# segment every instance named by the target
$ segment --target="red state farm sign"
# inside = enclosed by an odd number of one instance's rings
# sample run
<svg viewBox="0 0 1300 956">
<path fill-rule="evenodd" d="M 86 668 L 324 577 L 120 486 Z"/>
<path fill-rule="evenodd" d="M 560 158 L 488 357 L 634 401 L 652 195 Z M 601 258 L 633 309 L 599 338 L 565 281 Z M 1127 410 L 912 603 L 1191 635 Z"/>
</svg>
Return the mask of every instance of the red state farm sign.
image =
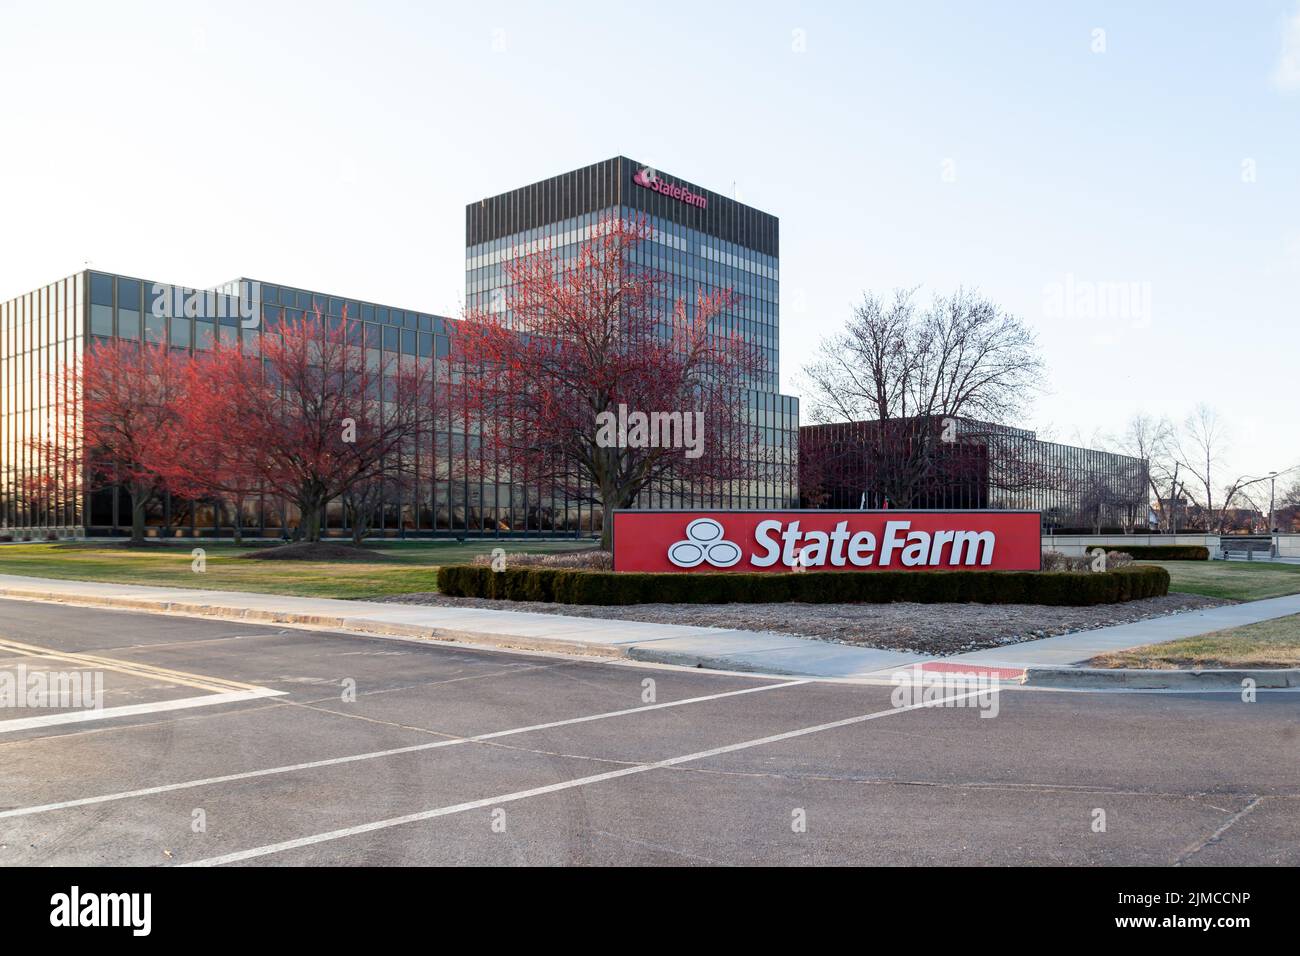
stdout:
<svg viewBox="0 0 1300 956">
<path fill-rule="evenodd" d="M 614 513 L 613 551 L 615 571 L 665 572 L 730 570 L 740 572 L 789 571 L 801 565 L 808 570 L 940 570 L 944 569 L 1039 570 L 1042 562 L 1039 512 L 981 511 L 798 511 L 620 511 Z"/>
</svg>

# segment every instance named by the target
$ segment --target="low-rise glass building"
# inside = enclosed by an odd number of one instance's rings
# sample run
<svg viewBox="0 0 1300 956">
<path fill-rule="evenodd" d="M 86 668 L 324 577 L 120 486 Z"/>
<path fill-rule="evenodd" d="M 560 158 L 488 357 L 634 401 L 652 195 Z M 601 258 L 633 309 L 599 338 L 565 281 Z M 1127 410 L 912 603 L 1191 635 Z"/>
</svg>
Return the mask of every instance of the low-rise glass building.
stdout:
<svg viewBox="0 0 1300 956">
<path fill-rule="evenodd" d="M 375 525 L 378 534 L 573 533 L 586 530 L 580 511 L 559 524 L 504 504 L 464 477 L 466 469 L 453 466 L 468 453 L 464 434 L 453 427 L 449 324 L 455 321 L 442 316 L 257 280 L 241 279 L 210 290 L 195 290 L 122 275 L 86 271 L 0 304 L 0 527 L 13 534 L 129 534 L 130 508 L 125 491 L 89 481 L 77 468 L 63 468 L 40 453 L 39 446 L 67 430 L 58 428 L 54 416 L 76 417 L 77 395 L 64 393 L 60 371 L 102 340 L 166 342 L 170 347 L 192 353 L 211 348 L 213 343 L 236 344 L 256 355 L 264 335 L 274 335 L 279 324 L 320 314 L 329 323 L 349 322 L 369 352 L 439 365 L 439 393 L 449 407 L 440 432 L 415 460 L 414 491 L 385 503 Z M 230 534 L 236 525 L 226 503 L 182 500 L 165 494 L 149 504 L 148 524 L 157 536 Z M 299 518 L 284 502 L 255 496 L 244 502 L 241 524 L 246 534 L 279 536 Z M 343 508 L 337 501 L 327 509 L 325 528 L 344 532 Z M 81 467 L 111 469 L 111 463 L 91 461 Z"/>
<path fill-rule="evenodd" d="M 865 421 L 809 425 L 800 428 L 800 485 L 802 506 L 834 508 L 1004 509 L 1040 511 L 1045 533 L 1071 532 L 1096 533 L 1105 530 L 1147 530 L 1150 498 L 1147 461 L 1119 454 L 1043 441 L 1030 430 L 954 417 L 925 419 L 913 418 L 887 422 Z"/>
</svg>

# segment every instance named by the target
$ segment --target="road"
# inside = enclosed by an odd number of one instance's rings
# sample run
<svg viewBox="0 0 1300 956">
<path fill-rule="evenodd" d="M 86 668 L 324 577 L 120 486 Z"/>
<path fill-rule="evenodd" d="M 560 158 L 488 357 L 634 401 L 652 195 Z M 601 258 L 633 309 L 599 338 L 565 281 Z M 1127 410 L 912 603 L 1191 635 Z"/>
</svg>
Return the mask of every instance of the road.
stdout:
<svg viewBox="0 0 1300 956">
<path fill-rule="evenodd" d="M 894 708 L 890 687 L 774 679 L 584 659 L 475 650 L 448 645 L 17 601 L 0 601 L 0 670 L 101 672 L 105 711 L 64 723 L 68 709 L 0 708 L 0 865 L 811 864 L 1300 864 L 1300 694 L 1262 691 L 1254 704 L 1235 695 L 1005 690 L 991 719 L 971 707 Z"/>
</svg>

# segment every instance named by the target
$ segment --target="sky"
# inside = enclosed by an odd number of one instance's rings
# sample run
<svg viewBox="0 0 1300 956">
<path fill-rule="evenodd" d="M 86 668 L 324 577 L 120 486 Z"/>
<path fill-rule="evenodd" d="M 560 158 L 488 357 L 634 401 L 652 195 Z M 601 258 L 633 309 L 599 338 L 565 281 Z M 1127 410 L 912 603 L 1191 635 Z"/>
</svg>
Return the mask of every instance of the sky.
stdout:
<svg viewBox="0 0 1300 956">
<path fill-rule="evenodd" d="M 777 215 L 781 221 L 781 372 L 783 392 L 803 394 L 800 373 L 822 340 L 842 327 L 864 292 L 918 286 L 922 295 L 975 287 L 1036 330 L 1049 376 L 1026 424 L 1059 441 L 1102 445 L 1139 411 L 1180 421 L 1201 401 L 1217 410 L 1231 437 L 1221 481 L 1300 465 L 1300 329 L 1300 1 L 992 3 L 945 2 L 538 3 L 0 2 L 0 300 L 89 267 L 204 288 L 242 275 L 454 316 L 463 302 L 464 205 L 619 153 Z"/>
</svg>

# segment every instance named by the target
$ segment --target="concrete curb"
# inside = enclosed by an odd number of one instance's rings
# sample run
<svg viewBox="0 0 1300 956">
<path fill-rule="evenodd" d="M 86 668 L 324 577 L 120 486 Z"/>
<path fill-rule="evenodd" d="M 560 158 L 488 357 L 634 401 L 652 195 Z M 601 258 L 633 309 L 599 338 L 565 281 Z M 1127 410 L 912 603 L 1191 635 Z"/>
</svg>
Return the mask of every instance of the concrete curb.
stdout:
<svg viewBox="0 0 1300 956">
<path fill-rule="evenodd" d="M 486 646 L 506 650 L 546 651 L 559 654 L 628 659 L 628 648 L 619 645 L 597 644 L 549 639 L 531 639 L 518 636 L 447 628 L 408 625 L 329 615 L 319 615 L 251 609 L 238 609 L 208 604 L 132 598 L 111 598 L 93 595 L 70 596 L 60 593 L 4 587 L 0 591 L 0 598 L 32 600 L 69 605 L 173 614 L 214 619 L 332 629 L 354 633 Z"/>
<path fill-rule="evenodd" d="M 1210 691 L 1241 690 L 1243 681 L 1250 678 L 1259 689 L 1278 689 L 1300 687 L 1300 668 L 1212 669 L 1205 670 L 1094 668 L 1070 667 L 1048 668 L 1030 667 L 1025 682 L 1027 686 L 1094 689 L 1118 688 L 1162 690 L 1205 690 Z"/>
<path fill-rule="evenodd" d="M 618 656 L 636 662 L 698 668 L 719 671 L 793 677 L 813 677 L 808 673 L 779 665 L 760 665 L 723 656 L 703 654 L 678 650 L 665 651 L 649 645 L 631 645 L 621 649 Z"/>
</svg>

